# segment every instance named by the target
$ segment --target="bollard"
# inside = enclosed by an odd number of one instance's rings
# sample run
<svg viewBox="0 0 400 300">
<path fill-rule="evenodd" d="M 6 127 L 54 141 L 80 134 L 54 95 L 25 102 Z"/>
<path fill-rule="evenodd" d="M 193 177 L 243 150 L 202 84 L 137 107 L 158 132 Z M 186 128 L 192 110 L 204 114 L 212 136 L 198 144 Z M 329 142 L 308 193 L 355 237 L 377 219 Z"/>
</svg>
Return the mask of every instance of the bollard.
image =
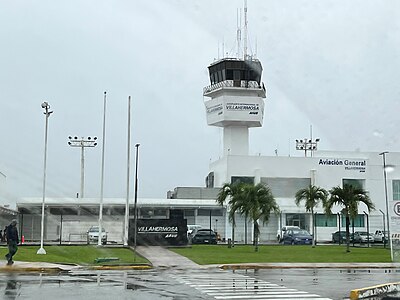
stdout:
<svg viewBox="0 0 400 300">
<path fill-rule="evenodd" d="M 228 238 L 228 248 L 231 248 L 232 244 L 231 238 Z"/>
<path fill-rule="evenodd" d="M 21 243 L 23 244 L 25 242 L 24 235 L 22 235 L 21 238 Z"/>
</svg>

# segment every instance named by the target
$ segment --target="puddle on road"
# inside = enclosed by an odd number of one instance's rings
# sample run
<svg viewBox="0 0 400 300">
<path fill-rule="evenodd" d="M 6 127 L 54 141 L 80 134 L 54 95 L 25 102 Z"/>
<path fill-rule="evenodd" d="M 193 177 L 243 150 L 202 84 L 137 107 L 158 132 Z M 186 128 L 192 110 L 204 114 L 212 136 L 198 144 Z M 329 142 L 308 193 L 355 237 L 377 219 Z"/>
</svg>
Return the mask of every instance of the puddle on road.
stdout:
<svg viewBox="0 0 400 300">
<path fill-rule="evenodd" d="M 123 271 L 77 271 L 72 273 L 48 274 L 34 274 L 0 273 L 0 299 L 78 299 L 90 300 L 105 299 L 139 299 L 144 300 L 177 299 L 205 299 L 197 296 L 195 290 L 194 292 L 189 289 L 183 289 L 164 274 L 152 270 L 139 272 Z"/>
</svg>

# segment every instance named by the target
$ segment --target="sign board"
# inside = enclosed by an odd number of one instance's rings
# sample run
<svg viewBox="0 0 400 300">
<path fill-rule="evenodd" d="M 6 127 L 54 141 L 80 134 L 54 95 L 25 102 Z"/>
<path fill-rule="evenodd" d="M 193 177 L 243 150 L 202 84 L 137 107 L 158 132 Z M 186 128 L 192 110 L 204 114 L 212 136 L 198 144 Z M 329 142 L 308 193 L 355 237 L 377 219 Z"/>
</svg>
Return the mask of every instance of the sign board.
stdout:
<svg viewBox="0 0 400 300">
<path fill-rule="evenodd" d="M 137 224 L 137 245 L 159 245 L 163 246 L 172 245 L 186 245 L 188 241 L 187 240 L 187 219 L 138 219 Z M 134 221 L 135 220 L 131 219 L 129 229 L 129 239 L 128 241 L 129 245 L 133 245 L 135 232 L 134 228 Z"/>
<path fill-rule="evenodd" d="M 353 159 L 333 158 L 321 158 L 317 161 L 319 166 L 334 167 L 340 167 L 344 169 L 346 171 L 355 171 L 363 173 L 366 172 L 367 164 L 367 160 L 365 159 Z"/>
<path fill-rule="evenodd" d="M 392 256 L 393 262 L 400 262 L 400 201 L 391 201 L 391 205 L 389 207 L 390 224 L 391 246 Z"/>
<path fill-rule="evenodd" d="M 227 125 L 242 124 L 253 127 L 258 127 L 262 126 L 264 111 L 264 100 L 260 97 L 249 97 L 221 96 L 205 102 L 208 125 L 223 126 Z"/>
</svg>

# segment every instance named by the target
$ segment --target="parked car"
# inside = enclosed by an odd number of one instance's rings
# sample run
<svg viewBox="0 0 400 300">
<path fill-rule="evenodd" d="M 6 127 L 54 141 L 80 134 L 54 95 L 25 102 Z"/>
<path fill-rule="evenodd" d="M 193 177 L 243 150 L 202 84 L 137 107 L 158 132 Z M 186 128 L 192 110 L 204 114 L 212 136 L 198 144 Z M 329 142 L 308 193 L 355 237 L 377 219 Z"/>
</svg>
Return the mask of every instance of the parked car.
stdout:
<svg viewBox="0 0 400 300">
<path fill-rule="evenodd" d="M 193 244 L 217 244 L 217 237 L 216 233 L 212 230 L 208 229 L 198 229 L 191 238 L 192 245 Z"/>
<path fill-rule="evenodd" d="M 195 234 L 197 230 L 201 229 L 203 227 L 200 225 L 187 225 L 187 236 L 190 237 L 190 236 Z"/>
<path fill-rule="evenodd" d="M 335 243 L 339 243 L 339 241 L 342 243 L 346 243 L 346 231 L 337 231 L 333 233 L 332 234 L 332 242 Z"/>
<path fill-rule="evenodd" d="M 372 234 L 368 234 L 368 232 L 367 232 L 358 231 L 354 233 L 353 240 L 356 243 L 368 243 L 366 242 L 373 243 L 374 241 L 374 236 L 373 238 Z"/>
<path fill-rule="evenodd" d="M 282 242 L 282 239 L 285 234 L 287 230 L 292 229 L 300 229 L 300 227 L 296 226 L 284 226 L 280 229 L 278 229 L 277 234 L 277 240 L 279 243 Z"/>
<path fill-rule="evenodd" d="M 310 233 L 305 230 L 301 229 L 288 229 L 284 235 L 283 236 L 282 240 L 283 244 L 287 244 L 296 245 L 300 244 L 303 245 L 311 245 L 312 243 L 312 237 Z"/>
<path fill-rule="evenodd" d="M 382 243 L 388 240 L 387 238 L 388 234 L 387 231 L 380 230 L 376 230 L 374 236 L 374 242 L 382 242 Z"/>
<path fill-rule="evenodd" d="M 87 232 L 89 244 L 91 242 L 98 242 L 99 234 L 99 226 L 91 226 Z M 105 229 L 106 228 L 102 228 L 102 243 L 104 246 L 107 242 L 107 233 Z"/>
</svg>

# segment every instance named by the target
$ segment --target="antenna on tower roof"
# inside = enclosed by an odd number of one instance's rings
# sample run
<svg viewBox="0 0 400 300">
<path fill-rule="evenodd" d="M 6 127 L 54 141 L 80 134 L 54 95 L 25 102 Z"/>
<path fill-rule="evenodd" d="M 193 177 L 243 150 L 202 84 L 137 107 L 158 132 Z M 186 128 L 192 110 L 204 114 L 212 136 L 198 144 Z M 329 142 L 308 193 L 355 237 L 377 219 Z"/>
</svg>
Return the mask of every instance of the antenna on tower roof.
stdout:
<svg viewBox="0 0 400 300">
<path fill-rule="evenodd" d="M 237 11 L 237 58 L 240 58 L 241 54 L 241 9 L 239 14 L 239 8 Z"/>
<path fill-rule="evenodd" d="M 247 38 L 248 34 L 247 21 L 247 0 L 244 0 L 244 49 L 243 47 L 244 53 L 243 52 L 244 58 L 245 61 L 247 58 Z"/>
</svg>

